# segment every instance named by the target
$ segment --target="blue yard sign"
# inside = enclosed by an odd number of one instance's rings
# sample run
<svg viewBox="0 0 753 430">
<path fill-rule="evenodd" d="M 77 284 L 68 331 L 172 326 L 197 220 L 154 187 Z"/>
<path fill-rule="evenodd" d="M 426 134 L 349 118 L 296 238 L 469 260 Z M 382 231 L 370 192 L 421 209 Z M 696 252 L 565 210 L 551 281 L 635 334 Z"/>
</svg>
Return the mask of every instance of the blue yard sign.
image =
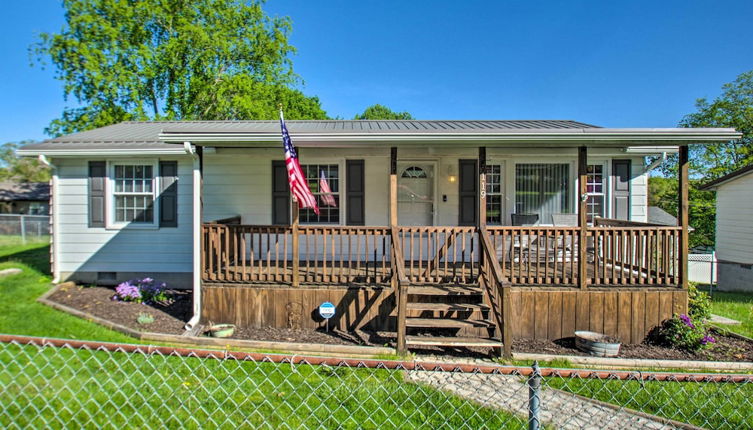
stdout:
<svg viewBox="0 0 753 430">
<path fill-rule="evenodd" d="M 325 319 L 329 319 L 335 315 L 335 305 L 329 302 L 325 302 L 320 305 L 319 309 L 319 313 L 321 317 Z"/>
</svg>

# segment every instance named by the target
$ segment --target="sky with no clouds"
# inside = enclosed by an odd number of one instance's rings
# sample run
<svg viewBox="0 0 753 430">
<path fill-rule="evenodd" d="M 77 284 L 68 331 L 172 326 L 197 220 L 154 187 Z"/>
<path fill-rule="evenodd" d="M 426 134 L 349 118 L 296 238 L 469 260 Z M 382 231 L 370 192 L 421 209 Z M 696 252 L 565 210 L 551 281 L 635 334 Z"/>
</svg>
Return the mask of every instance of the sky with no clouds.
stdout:
<svg viewBox="0 0 753 430">
<path fill-rule="evenodd" d="M 349 119 L 371 104 L 380 103 L 400 111 L 408 111 L 420 119 L 571 119 L 608 127 L 674 127 L 684 115 L 693 111 L 695 98 L 718 96 L 721 86 L 741 73 L 753 69 L 753 5 L 752 1 L 563 1 L 349 1 L 271 0 L 264 6 L 269 14 L 291 16 L 293 23 L 291 42 L 299 51 L 293 58 L 294 70 L 305 80 L 304 93 L 319 96 L 327 113 Z M 63 99 L 62 87 L 52 68 L 30 67 L 28 48 L 41 32 L 56 32 L 65 24 L 61 2 L 52 0 L 32 0 L 4 2 L 0 39 L 0 142 L 45 138 L 44 127 L 75 101 Z"/>
</svg>

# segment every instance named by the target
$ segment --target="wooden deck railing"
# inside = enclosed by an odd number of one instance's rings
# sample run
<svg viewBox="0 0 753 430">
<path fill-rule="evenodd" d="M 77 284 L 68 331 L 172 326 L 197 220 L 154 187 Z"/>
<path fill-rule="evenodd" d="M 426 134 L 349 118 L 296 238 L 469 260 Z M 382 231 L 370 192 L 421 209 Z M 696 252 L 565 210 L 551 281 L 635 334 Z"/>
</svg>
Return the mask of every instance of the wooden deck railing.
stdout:
<svg viewBox="0 0 753 430">
<path fill-rule="evenodd" d="M 388 227 L 322 226 L 298 226 L 298 264 L 293 264 L 293 229 L 289 226 L 258 226 L 234 224 L 209 223 L 203 225 L 203 281 L 220 283 L 293 283 L 294 266 L 300 283 L 319 284 L 352 284 L 389 285 L 394 268 L 392 240 L 398 236 L 403 256 L 405 278 L 412 283 L 437 283 L 478 284 L 483 260 L 481 238 L 477 227 L 396 227 L 394 232 Z M 681 227 L 634 226 L 621 223 L 604 222 L 588 228 L 582 245 L 579 227 L 484 227 L 489 240 L 486 252 L 496 259 L 503 277 L 513 285 L 546 285 L 579 286 L 579 248 L 585 245 L 587 286 L 677 286 L 681 283 L 678 265 Z"/>
</svg>

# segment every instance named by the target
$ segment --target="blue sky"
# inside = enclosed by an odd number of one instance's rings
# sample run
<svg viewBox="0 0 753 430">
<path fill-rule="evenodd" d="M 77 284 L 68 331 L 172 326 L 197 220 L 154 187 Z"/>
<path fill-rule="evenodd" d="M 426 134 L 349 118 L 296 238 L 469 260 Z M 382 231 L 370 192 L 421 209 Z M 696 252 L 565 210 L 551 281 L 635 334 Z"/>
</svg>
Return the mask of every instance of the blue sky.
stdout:
<svg viewBox="0 0 753 430">
<path fill-rule="evenodd" d="M 420 119 L 573 119 L 598 125 L 616 127 L 671 127 L 693 109 L 696 97 L 715 97 L 724 83 L 753 68 L 753 32 L 749 31 L 753 15 L 753 2 L 747 1 L 421 1 L 335 1 L 271 0 L 265 7 L 270 14 L 291 16 L 293 23 L 292 43 L 299 51 L 293 59 L 295 70 L 305 81 L 304 93 L 319 96 L 327 113 L 349 119 L 372 103 L 382 103 L 396 110 L 407 110 Z M 42 31 L 58 31 L 63 24 L 63 9 L 57 0 L 29 0 L 4 3 L 0 40 L 0 142 L 45 138 L 43 128 L 66 107 L 60 82 L 54 80 L 54 70 L 29 66 L 28 47 Z"/>
</svg>

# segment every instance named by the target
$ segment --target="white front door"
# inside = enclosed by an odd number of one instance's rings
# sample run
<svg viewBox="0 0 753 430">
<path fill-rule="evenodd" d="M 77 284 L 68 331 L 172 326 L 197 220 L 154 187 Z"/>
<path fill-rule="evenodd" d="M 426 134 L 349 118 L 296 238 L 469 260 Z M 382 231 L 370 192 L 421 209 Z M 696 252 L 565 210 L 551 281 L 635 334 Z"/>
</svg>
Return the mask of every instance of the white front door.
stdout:
<svg viewBox="0 0 753 430">
<path fill-rule="evenodd" d="M 433 226 L 434 212 L 434 166 L 433 162 L 419 161 L 414 162 L 405 161 L 398 163 L 398 224 L 409 226 Z"/>
</svg>

